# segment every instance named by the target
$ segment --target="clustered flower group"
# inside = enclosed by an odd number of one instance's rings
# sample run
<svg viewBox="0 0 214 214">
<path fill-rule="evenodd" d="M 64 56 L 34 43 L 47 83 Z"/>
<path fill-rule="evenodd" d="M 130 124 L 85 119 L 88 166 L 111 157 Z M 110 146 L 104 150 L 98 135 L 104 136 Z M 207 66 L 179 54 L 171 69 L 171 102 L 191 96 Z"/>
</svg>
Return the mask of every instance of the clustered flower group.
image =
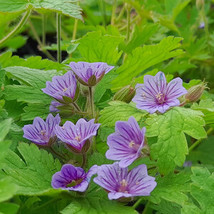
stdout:
<svg viewBox="0 0 214 214">
<path fill-rule="evenodd" d="M 156 186 L 155 178 L 148 175 L 146 165 L 142 164 L 129 171 L 128 166 L 143 155 L 142 149 L 146 147 L 145 134 L 146 130 L 145 126 L 141 129 L 134 117 L 130 117 L 127 121 L 117 121 L 115 127 L 115 133 L 108 135 L 107 142 L 109 149 L 106 153 L 106 158 L 117 161 L 116 163 L 98 166 L 94 165 L 86 173 L 82 167 L 76 167 L 70 164 L 65 164 L 60 171 L 55 173 L 52 178 L 52 187 L 73 191 L 83 192 L 87 190 L 91 177 L 96 174 L 94 182 L 105 189 L 108 193 L 109 200 L 126 197 L 141 196 L 148 196 Z M 66 121 L 63 126 L 60 126 L 61 119 L 58 113 L 55 117 L 50 113 L 45 121 L 37 116 L 34 120 L 33 124 L 25 125 L 23 129 L 25 138 L 40 146 L 49 147 L 58 139 L 72 152 L 85 155 L 92 143 L 92 138 L 97 134 L 100 124 L 95 122 L 95 118 L 90 120 L 80 119 L 75 124 L 70 121 Z M 50 111 L 55 112 L 59 112 L 58 106 L 70 104 L 78 110 L 78 106 L 75 102 L 78 97 L 78 85 L 77 80 L 82 84 L 88 87 L 92 87 L 98 83 L 103 77 L 107 73 L 115 67 L 109 66 L 105 63 L 70 62 L 70 68 L 73 69 L 62 76 L 57 76 L 53 77 L 52 82 L 48 81 L 43 91 L 54 99 L 51 104 Z M 136 94 L 133 99 L 137 108 L 145 110 L 151 113 L 158 111 L 162 114 L 171 107 L 180 105 L 178 98 L 186 93 L 185 89 L 182 85 L 182 80 L 178 77 L 167 84 L 164 73 L 158 72 L 156 76 L 144 75 L 144 84 L 136 84 Z"/>
</svg>

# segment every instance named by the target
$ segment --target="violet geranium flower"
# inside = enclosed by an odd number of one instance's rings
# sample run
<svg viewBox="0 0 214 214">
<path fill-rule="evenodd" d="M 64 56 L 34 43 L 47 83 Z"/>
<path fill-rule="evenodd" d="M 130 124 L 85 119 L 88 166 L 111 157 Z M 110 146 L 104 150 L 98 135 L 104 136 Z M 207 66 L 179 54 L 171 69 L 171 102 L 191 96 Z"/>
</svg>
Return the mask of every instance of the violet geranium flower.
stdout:
<svg viewBox="0 0 214 214">
<path fill-rule="evenodd" d="M 26 124 L 23 128 L 24 133 L 23 137 L 31 141 L 36 144 L 43 146 L 48 146 L 56 140 L 55 130 L 55 126 L 60 124 L 61 119 L 58 113 L 55 117 L 51 114 L 49 114 L 45 121 L 41 118 L 40 117 L 36 117 L 33 122 L 33 124 L 27 125 Z"/>
<path fill-rule="evenodd" d="M 128 168 L 120 168 L 118 163 L 117 162 L 111 165 L 103 165 L 99 167 L 98 168 L 98 173 L 97 171 L 98 176 L 94 178 L 94 182 L 102 187 L 107 191 L 109 192 L 108 197 L 110 200 L 124 197 L 145 196 L 149 196 L 150 194 L 156 186 L 157 184 L 154 177 L 149 176 L 147 173 L 147 169 L 146 165 L 143 164 L 138 166 L 134 168 L 130 171 L 128 171 Z"/>
<path fill-rule="evenodd" d="M 171 107 L 180 105 L 180 101 L 177 98 L 187 93 L 186 89 L 182 86 L 182 82 L 183 82 L 181 78 L 176 78 L 171 81 L 167 84 L 165 76 L 163 72 L 158 72 L 155 76 L 147 75 L 144 76 L 144 84 L 137 84 L 136 87 L 136 94 L 132 101 L 136 103 L 136 107 L 140 109 L 145 110 L 152 114 L 153 113 L 157 111 L 161 113 L 163 113 Z"/>
<path fill-rule="evenodd" d="M 51 102 L 49 109 L 50 112 L 59 112 L 59 109 L 56 107 L 61 106 L 62 106 L 62 104 L 54 100 L 52 101 Z"/>
<path fill-rule="evenodd" d="M 71 121 L 66 121 L 62 128 L 58 124 L 55 129 L 57 137 L 63 142 L 73 151 L 77 153 L 79 153 L 86 152 L 90 145 L 90 141 L 93 136 L 95 136 L 100 125 L 101 124 L 98 124 L 94 123 L 94 119 L 91 120 L 87 122 L 87 121 L 81 118 L 77 122 L 75 126 Z M 87 148 L 84 148 L 84 151 L 83 151 L 83 147 L 86 146 Z"/>
<path fill-rule="evenodd" d="M 109 135 L 107 139 L 107 143 L 109 147 L 109 149 L 106 153 L 106 157 L 109 159 L 114 160 L 120 160 L 119 165 L 121 167 L 126 167 L 128 166 L 141 155 L 141 151 L 144 145 L 144 140 L 146 128 L 145 127 L 141 130 L 137 122 L 134 117 L 130 117 L 128 121 L 128 122 L 121 121 L 117 121 L 116 124 L 115 129 L 115 133 Z"/>
<path fill-rule="evenodd" d="M 76 62 L 71 62 L 69 65 L 74 73 L 75 73 L 76 77 L 81 84 L 88 86 L 93 86 L 97 84 L 103 77 L 104 75 L 114 68 L 114 66 L 110 66 L 105 63 L 101 62 L 92 63 L 84 62 L 80 62 L 74 63 Z"/>
<path fill-rule="evenodd" d="M 70 164 L 66 164 L 62 167 L 61 171 L 57 172 L 53 175 L 51 184 L 54 189 L 59 189 L 75 191 L 84 192 L 88 187 L 90 180 L 93 175 L 97 173 L 97 165 L 92 166 L 87 173 L 81 168 L 80 167 L 76 167 Z"/>
<path fill-rule="evenodd" d="M 63 97 L 67 97 L 74 101 L 75 98 L 77 85 L 75 76 L 74 76 L 73 72 L 70 71 L 68 72 L 62 76 L 55 76 L 52 78 L 52 82 L 48 81 L 46 83 L 46 88 L 42 89 L 43 92 L 59 101 L 63 101 L 64 100 Z"/>
</svg>

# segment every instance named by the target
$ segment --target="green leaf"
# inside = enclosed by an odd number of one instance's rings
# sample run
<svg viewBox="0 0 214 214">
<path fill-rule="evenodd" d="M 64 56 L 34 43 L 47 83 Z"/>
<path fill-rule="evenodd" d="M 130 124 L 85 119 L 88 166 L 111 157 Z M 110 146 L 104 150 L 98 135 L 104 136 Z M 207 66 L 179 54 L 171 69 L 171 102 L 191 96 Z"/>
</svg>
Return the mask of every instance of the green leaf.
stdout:
<svg viewBox="0 0 214 214">
<path fill-rule="evenodd" d="M 179 204 L 168 202 L 170 201 L 162 200 L 161 200 L 160 204 L 156 205 L 153 205 L 152 208 L 158 211 L 157 212 L 156 214 L 180 214 L 181 212 L 181 206 L 177 205 Z"/>
<path fill-rule="evenodd" d="M 9 132 L 12 121 L 12 119 L 7 119 L 5 120 L 0 122 L 0 141 L 4 140 L 4 139 L 8 133 Z"/>
<path fill-rule="evenodd" d="M 11 143 L 10 141 L 0 141 L 0 163 L 2 161 L 7 154 L 8 151 L 10 147 Z"/>
<path fill-rule="evenodd" d="M 164 38 L 161 42 L 155 45 L 144 45 L 146 46 L 136 48 L 127 58 L 124 63 L 117 71 L 119 74 L 116 79 L 113 80 L 113 89 L 115 90 L 129 84 L 133 78 L 138 76 L 139 75 L 144 71 L 150 67 L 155 65 L 168 59 L 182 54 L 184 52 L 180 49 L 176 49 L 181 45 L 180 43 L 182 39 L 182 38 L 169 36 L 169 37 Z"/>
<path fill-rule="evenodd" d="M 76 0 L 69 1 L 63 0 L 53 0 L 55 1 L 49 0 L 29 0 L 31 1 L 25 0 L 11 0 L 3 1 L 5 0 L 0 0 L 0 11 L 3 12 L 14 12 L 21 11 L 25 10 L 30 6 L 36 9 L 46 9 L 64 14 L 78 19 L 82 19 L 81 13 L 81 9 L 77 4 L 73 4 L 77 2 Z"/>
<path fill-rule="evenodd" d="M 28 2 L 28 0 L 7 0 L 9 1 L 0 0 L 0 11 L 3 12 L 13 12 L 22 11 L 26 9 L 26 6 Z"/>
<path fill-rule="evenodd" d="M 21 114 L 21 117 L 22 121 L 27 121 L 32 120 L 36 117 L 40 117 L 44 119 L 47 117 L 50 112 L 49 109 L 50 104 L 43 104 L 41 103 L 37 104 L 33 103 L 29 103 L 28 106 L 24 107 L 24 110 L 25 112 Z"/>
<path fill-rule="evenodd" d="M 117 75 L 117 74 L 110 72 L 107 74 L 106 74 L 99 84 L 96 86 L 94 96 L 94 101 L 95 103 L 99 103 L 99 102 L 103 96 L 106 91 L 106 90 L 111 88 L 111 82 Z"/>
<path fill-rule="evenodd" d="M 46 83 L 47 80 L 51 80 L 52 77 L 60 74 L 55 70 L 48 70 L 46 71 L 37 69 L 33 69 L 25 67 L 19 66 L 15 66 L 13 67 L 9 67 L 5 68 L 6 72 L 14 78 L 21 82 L 20 83 L 40 89 L 44 87 L 45 87 Z"/>
<path fill-rule="evenodd" d="M 17 56 L 12 56 L 12 52 L 6 52 L 1 55 L 0 56 L 0 63 L 2 68 L 15 66 L 19 66 L 31 68 L 38 69 L 47 70 L 51 70 L 53 69 L 59 71 L 65 69 L 66 69 L 67 66 L 64 65 L 47 59 L 42 59 L 42 57 L 38 56 L 32 56 L 26 59 L 21 58 Z"/>
<path fill-rule="evenodd" d="M 190 107 L 195 110 L 199 110 L 203 112 L 204 116 L 204 121 L 205 119 L 206 124 L 213 124 L 214 122 L 214 103 L 211 99 L 207 99 L 205 100 L 201 100 L 199 104 L 197 103 L 195 103 Z"/>
<path fill-rule="evenodd" d="M 39 103 L 50 104 L 51 100 L 51 98 L 45 94 L 43 93 L 41 89 L 36 89 L 33 87 L 26 86 L 22 85 L 9 85 L 5 87 L 5 91 L 4 92 L 6 101 L 7 100 L 16 100 L 19 102 L 35 103 Z"/>
<path fill-rule="evenodd" d="M 190 192 L 191 194 L 198 203 L 200 207 L 201 211 L 200 213 L 203 213 L 210 214 L 214 213 L 214 188 L 214 173 L 211 174 L 208 169 L 199 167 L 193 167 L 192 170 L 193 176 L 192 174 L 191 178 L 193 182 L 191 185 L 191 190 Z"/>
<path fill-rule="evenodd" d="M 99 198 L 94 198 L 90 197 L 92 198 L 86 198 L 76 199 L 72 200 L 71 204 L 70 204 L 64 209 L 59 213 L 64 214 L 90 214 L 88 213 L 95 214 L 111 214 L 115 213 L 120 214 L 135 214 L 139 213 L 132 208 L 133 207 L 124 206 L 115 201 L 103 200 Z"/>
<path fill-rule="evenodd" d="M 188 153 L 188 148 L 185 133 L 196 139 L 205 138 L 206 136 L 206 132 L 203 127 L 205 123 L 203 119 L 203 114 L 199 111 L 189 109 L 180 107 L 176 107 L 161 115 L 153 114 L 146 120 L 147 125 L 148 123 L 146 136 L 151 137 L 158 137 L 157 143 L 151 145 L 151 154 L 154 159 L 157 159 L 159 169 L 161 173 L 166 174 L 173 170 L 174 170 L 175 166 L 182 166 L 185 160 L 185 157 Z"/>
<path fill-rule="evenodd" d="M 16 214 L 18 212 L 19 206 L 18 204 L 10 203 L 6 202 L 4 203 L 0 203 L 0 213 L 7 214 Z"/>
<path fill-rule="evenodd" d="M 180 205 L 183 205 L 188 199 L 186 193 L 190 191 L 190 174 L 185 174 L 184 172 L 180 172 L 182 173 L 176 174 L 171 173 L 163 177 L 159 176 L 156 180 L 157 182 L 157 186 L 152 192 L 149 200 L 158 205 L 161 201 L 163 199 L 170 202 L 176 203 Z"/>
<path fill-rule="evenodd" d="M 52 176 L 55 172 L 60 171 L 61 167 L 60 162 L 56 159 L 54 160 L 53 156 L 43 149 L 39 149 L 35 144 L 28 145 L 27 143 L 19 143 L 18 150 L 21 155 L 21 158 L 15 153 L 11 151 L 9 152 L 4 161 L 3 169 L 7 176 L 11 178 L 12 182 L 18 186 L 19 185 L 18 194 L 27 195 L 33 195 L 48 194 L 54 191 L 51 186 L 51 182 Z"/>
<path fill-rule="evenodd" d="M 96 31 L 94 32 L 90 32 L 80 39 L 78 48 L 81 54 L 84 59 L 85 60 L 89 62 L 105 62 L 109 64 L 116 64 L 120 57 L 122 53 L 123 52 L 118 52 L 118 48 L 119 42 L 120 44 L 123 39 L 123 37 L 119 36 L 103 34 L 101 31 Z"/>
<path fill-rule="evenodd" d="M 100 113 L 101 117 L 100 115 L 99 122 L 104 126 L 115 126 L 116 121 L 120 121 L 118 120 L 124 121 L 126 121 L 130 118 L 128 117 L 134 116 L 137 121 L 138 121 L 148 113 L 135 107 L 133 103 L 129 104 L 119 101 L 111 101 L 109 106 L 103 109 Z"/>
<path fill-rule="evenodd" d="M 212 165 L 214 162 L 214 157 L 213 153 L 214 149 L 214 136 L 211 136 L 207 139 L 202 141 L 199 146 L 192 151 L 191 152 L 187 157 L 187 159 L 195 163 L 208 164 Z"/>
<path fill-rule="evenodd" d="M 143 44 L 151 37 L 156 33 L 158 29 L 158 25 L 156 24 L 147 24 L 140 28 L 136 25 L 135 30 L 134 28 L 134 33 L 131 39 L 126 46 L 124 42 L 122 49 L 127 53 L 131 53 L 132 51 L 133 50 L 139 46 L 141 46 Z"/>
<path fill-rule="evenodd" d="M 17 186 L 11 182 L 11 179 L 7 178 L 3 178 L 5 179 L 1 179 L 0 182 L 0 202 L 6 201 L 7 200 L 13 197 L 13 196 L 17 191 Z"/>
</svg>

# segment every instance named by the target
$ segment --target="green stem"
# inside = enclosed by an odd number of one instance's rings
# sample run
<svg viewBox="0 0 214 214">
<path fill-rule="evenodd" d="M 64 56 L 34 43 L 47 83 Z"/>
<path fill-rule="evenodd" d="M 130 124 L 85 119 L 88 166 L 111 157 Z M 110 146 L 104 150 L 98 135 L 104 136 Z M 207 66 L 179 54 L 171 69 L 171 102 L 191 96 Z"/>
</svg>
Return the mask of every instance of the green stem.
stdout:
<svg viewBox="0 0 214 214">
<path fill-rule="evenodd" d="M 1 46 L 8 40 L 12 37 L 20 31 L 18 30 L 22 30 L 21 29 L 25 24 L 29 17 L 31 13 L 31 9 L 28 9 L 25 13 L 20 21 L 16 27 L 6 36 L 0 40 L 0 46 Z"/>
<path fill-rule="evenodd" d="M 82 163 L 81 167 L 84 168 L 86 164 L 87 158 L 86 153 L 82 153 Z"/>
<path fill-rule="evenodd" d="M 61 198 L 54 198 L 50 200 L 37 207 L 31 210 L 33 211 L 33 212 L 37 210 L 39 210 L 47 206 L 48 205 L 53 203 L 59 200 L 61 200 Z"/>
<path fill-rule="evenodd" d="M 61 62 L 61 14 L 57 13 L 56 23 L 57 29 L 57 60 L 60 64 Z"/>
<path fill-rule="evenodd" d="M 137 200 L 133 206 L 134 210 L 135 209 L 140 205 L 143 200 L 142 196 L 141 198 Z"/>
<path fill-rule="evenodd" d="M 42 14 L 42 43 L 44 47 L 46 44 L 46 15 L 44 14 Z"/>
<path fill-rule="evenodd" d="M 106 27 L 107 22 L 106 17 L 105 4 L 104 0 L 102 0 L 98 1 L 102 3 L 100 3 L 100 8 L 102 12 L 103 18 L 103 25 Z"/>
<path fill-rule="evenodd" d="M 43 51 L 49 59 L 53 60 L 54 61 L 55 61 L 54 57 L 45 49 L 44 48 L 42 43 L 36 31 L 36 30 L 33 25 L 31 21 L 30 20 L 29 18 L 29 24 L 32 32 L 36 40 L 40 47 L 41 51 Z"/>
<path fill-rule="evenodd" d="M 94 107 L 94 103 L 93 92 L 92 87 L 89 86 L 89 98 L 90 106 L 91 110 L 90 108 L 91 112 L 91 117 L 94 118 L 95 116 Z"/>
<path fill-rule="evenodd" d="M 190 146 L 189 151 L 190 152 L 196 147 L 200 144 L 203 139 L 204 138 L 197 140 L 195 143 Z M 207 135 L 209 135 L 213 130 L 213 128 L 211 128 L 207 131 Z"/>
<path fill-rule="evenodd" d="M 77 29 L 78 25 L 78 19 L 75 19 L 73 32 L 72 39 L 73 40 L 77 39 L 76 38 Z M 77 3 L 78 7 L 79 5 L 79 0 Z"/>
<path fill-rule="evenodd" d="M 116 24 L 115 23 L 115 16 L 117 5 L 117 0 L 114 0 L 113 6 L 112 9 L 111 24 L 112 25 Z"/>
</svg>

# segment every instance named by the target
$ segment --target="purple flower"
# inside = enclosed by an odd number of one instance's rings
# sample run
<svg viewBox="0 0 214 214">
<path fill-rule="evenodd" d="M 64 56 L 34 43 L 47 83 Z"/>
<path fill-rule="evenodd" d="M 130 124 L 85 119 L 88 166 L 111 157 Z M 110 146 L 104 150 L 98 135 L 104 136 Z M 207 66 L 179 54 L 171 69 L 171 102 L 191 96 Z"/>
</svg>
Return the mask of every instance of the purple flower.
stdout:
<svg viewBox="0 0 214 214">
<path fill-rule="evenodd" d="M 62 128 L 58 124 L 56 127 L 56 134 L 58 138 L 69 146 L 69 148 L 73 149 L 73 151 L 80 153 L 81 153 L 83 148 L 86 143 L 87 142 L 88 149 L 90 145 L 90 139 L 94 136 L 95 136 L 100 125 L 101 124 L 95 124 L 93 119 L 87 122 L 87 121 L 83 119 L 79 119 L 75 125 L 71 122 L 70 121 L 66 121 Z"/>
<path fill-rule="evenodd" d="M 60 118 L 59 114 L 58 113 L 54 119 L 54 116 L 51 114 L 49 114 L 46 120 L 46 122 L 41 118 L 40 117 L 36 117 L 33 122 L 33 124 L 27 125 L 26 124 L 23 128 L 24 133 L 23 137 L 30 140 L 31 141 L 36 144 L 43 146 L 50 146 L 48 145 L 56 140 L 55 131 L 55 126 L 60 124 L 61 119 Z"/>
<path fill-rule="evenodd" d="M 200 21 L 199 29 L 204 29 L 205 25 L 206 24 L 202 21 L 201 23 Z"/>
<path fill-rule="evenodd" d="M 80 62 L 74 63 L 76 62 L 71 62 L 69 65 L 79 81 L 80 81 L 81 84 L 88 86 L 93 86 L 97 84 L 103 77 L 104 75 L 114 68 L 114 66 L 110 66 L 105 63 L 101 62 L 92 63 L 84 62 Z"/>
<path fill-rule="evenodd" d="M 62 167 L 61 171 L 55 173 L 52 178 L 52 182 L 51 183 L 53 188 L 56 189 L 60 188 L 66 190 L 76 191 L 83 192 L 88 188 L 89 183 L 92 176 L 97 173 L 97 166 L 95 165 L 91 167 L 87 173 L 81 168 L 80 167 L 76 167 L 70 164 L 66 164 Z"/>
<path fill-rule="evenodd" d="M 158 72 L 155 76 L 147 75 L 144 76 L 144 84 L 137 84 L 136 87 L 136 94 L 132 101 L 136 103 L 136 107 L 140 109 L 145 110 L 152 114 L 153 113 L 157 111 L 163 113 L 171 107 L 180 105 L 180 101 L 177 98 L 187 93 L 186 89 L 182 86 L 182 79 L 178 78 L 176 78 L 171 81 L 167 84 L 165 76 L 163 72 Z"/>
<path fill-rule="evenodd" d="M 68 72 L 62 76 L 55 76 L 52 78 L 52 82 L 48 81 L 46 83 L 46 88 L 42 89 L 43 92 L 56 99 L 60 101 L 63 101 L 63 96 L 71 98 L 73 101 L 75 97 L 77 84 L 76 83 L 76 79 L 73 73 L 73 72 L 70 71 Z"/>
<path fill-rule="evenodd" d="M 59 112 L 59 109 L 56 107 L 61 106 L 62 106 L 62 104 L 54 100 L 52 101 L 51 102 L 49 109 L 50 112 Z"/>
<path fill-rule="evenodd" d="M 109 135 L 107 139 L 107 143 L 109 147 L 109 149 L 106 153 L 106 157 L 109 159 L 114 160 L 120 160 L 119 165 L 121 167 L 126 167 L 128 166 L 141 155 L 141 151 L 144 145 L 144 140 L 146 128 L 145 127 L 141 130 L 137 122 L 134 117 L 130 117 L 128 121 L 129 122 L 124 122 L 120 121 L 116 122 L 115 133 Z"/>
<path fill-rule="evenodd" d="M 157 184 L 154 177 L 149 176 L 147 173 L 147 169 L 146 165 L 143 164 L 136 167 L 130 171 L 128 171 L 128 168 L 120 168 L 118 163 L 117 162 L 111 165 L 103 165 L 98 168 L 98 173 L 97 171 L 98 176 L 94 178 L 94 182 L 103 187 L 106 191 L 110 192 L 108 193 L 108 197 L 111 201 L 113 199 L 117 199 L 122 197 L 145 196 L 149 196 L 150 194 L 156 186 Z"/>
</svg>

